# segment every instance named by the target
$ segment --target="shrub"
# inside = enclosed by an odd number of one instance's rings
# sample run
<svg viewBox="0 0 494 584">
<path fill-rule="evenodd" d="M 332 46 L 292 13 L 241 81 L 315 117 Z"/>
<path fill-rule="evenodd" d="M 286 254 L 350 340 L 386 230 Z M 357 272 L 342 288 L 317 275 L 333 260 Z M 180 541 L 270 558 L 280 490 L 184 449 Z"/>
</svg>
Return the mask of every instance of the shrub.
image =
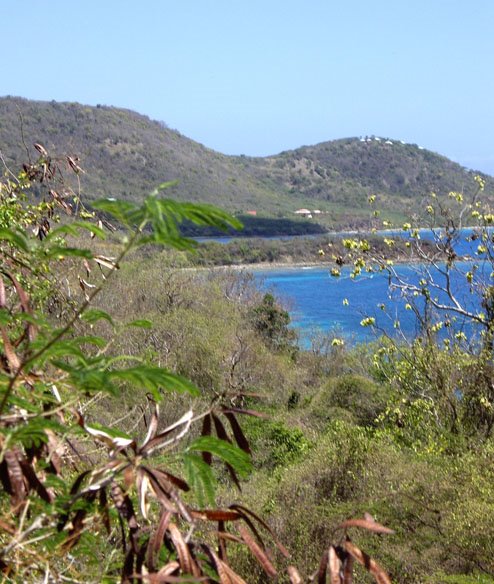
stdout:
<svg viewBox="0 0 494 584">
<path fill-rule="evenodd" d="M 128 326 L 147 330 L 153 325 L 146 317 L 120 323 L 94 302 L 133 248 L 152 243 L 188 250 L 193 243 L 179 235 L 178 224 L 184 220 L 217 228 L 238 227 L 238 223 L 220 210 L 207 206 L 179 203 L 158 197 L 162 185 L 139 205 L 107 199 L 92 204 L 100 218 L 82 208 L 71 192 L 61 195 L 51 186 L 62 174 L 43 146 L 35 145 L 41 157 L 17 176 L 10 172 L 0 186 L 0 480 L 4 489 L 0 495 L 0 569 L 6 579 L 21 581 L 104 581 L 120 579 L 126 584 L 136 579 L 179 581 L 211 579 L 242 584 L 244 580 L 231 568 L 226 552 L 227 541 L 245 545 L 270 579 L 278 574 L 268 554 L 261 532 L 268 532 L 284 557 L 289 555 L 263 520 L 244 506 L 233 504 L 226 509 L 216 507 L 213 463 L 223 463 L 230 478 L 238 487 L 251 470 L 250 446 L 238 420 L 238 415 L 259 416 L 258 412 L 244 408 L 248 396 L 242 384 L 235 385 L 232 370 L 230 391 L 216 392 L 216 379 L 209 371 L 200 381 L 211 385 L 212 399 L 199 401 L 199 412 L 190 409 L 165 427 L 159 405 L 168 393 L 182 393 L 194 403 L 201 393 L 192 382 L 152 361 L 156 354 L 153 350 L 145 356 L 114 351 L 114 344 Z M 147 393 L 148 406 L 142 408 L 146 429 L 144 437 L 90 420 L 87 405 L 104 393 L 116 396 L 133 388 Z M 320 569 L 321 578 L 339 578 L 340 571 L 353 571 L 351 557 L 365 564 L 363 553 L 345 536 L 348 527 L 358 526 L 385 534 L 391 531 L 369 519 L 339 525 L 341 545 L 330 545 L 331 563 L 323 559 Z M 104 239 L 110 217 L 124 232 L 116 258 L 96 253 L 95 248 L 68 244 L 69 239 L 85 231 Z M 63 291 L 58 262 L 68 265 L 83 294 L 66 303 L 63 318 L 46 310 L 54 294 Z M 284 458 L 302 453 L 306 446 L 300 434 L 284 427 L 274 427 L 273 436 Z M 45 188 L 48 203 L 30 204 L 24 192 Z M 55 228 L 52 216 L 58 207 L 77 217 Z M 367 567 L 379 581 L 389 582 L 383 571 L 374 564 Z M 66 162 L 77 175 L 83 172 L 76 160 L 68 156 Z M 294 565 L 288 568 L 291 583 L 302 579 Z M 202 376 L 207 355 L 197 369 Z M 73 283 L 65 278 L 71 292 Z"/>
</svg>

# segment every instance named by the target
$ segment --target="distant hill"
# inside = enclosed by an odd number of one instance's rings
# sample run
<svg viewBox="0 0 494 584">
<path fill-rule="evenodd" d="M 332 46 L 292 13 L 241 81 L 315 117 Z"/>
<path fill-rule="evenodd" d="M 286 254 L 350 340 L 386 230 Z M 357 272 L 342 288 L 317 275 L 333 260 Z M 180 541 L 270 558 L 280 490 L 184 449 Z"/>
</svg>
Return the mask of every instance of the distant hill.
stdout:
<svg viewBox="0 0 494 584">
<path fill-rule="evenodd" d="M 0 98 L 0 148 L 7 163 L 15 168 L 27 157 L 22 135 L 29 149 L 34 142 L 40 142 L 52 153 L 77 153 L 86 172 L 82 185 L 86 200 L 109 196 L 138 200 L 160 182 L 177 179 L 180 183 L 167 194 L 176 198 L 213 203 L 239 215 L 254 210 L 259 218 L 268 218 L 271 231 L 276 231 L 277 219 L 281 230 L 286 230 L 289 222 L 295 219 L 294 211 L 301 207 L 324 211 L 311 220 L 295 221 L 293 232 L 306 227 L 317 232 L 316 221 L 327 227 L 357 227 L 370 216 L 366 200 L 370 194 L 377 194 L 377 207 L 385 209 L 388 215 L 402 216 L 418 205 L 423 196 L 431 192 L 446 193 L 452 190 L 472 191 L 474 173 L 440 155 L 413 145 L 386 138 L 349 138 L 309 146 L 267 157 L 228 156 L 214 151 L 147 117 L 128 110 L 105 106 L 90 107 L 74 103 L 41 102 L 11 97 Z M 486 193 L 494 199 L 494 179 L 483 175 L 487 182 Z M 256 224 L 251 214 L 249 224 Z"/>
<path fill-rule="evenodd" d="M 310 207 L 317 205 L 324 209 L 331 208 L 339 212 L 340 222 L 345 216 L 347 224 L 355 210 L 359 216 L 363 206 L 368 213 L 366 201 L 369 195 L 377 194 L 377 207 L 392 213 L 408 213 L 415 209 L 423 198 L 433 192 L 444 194 L 454 190 L 467 193 L 473 191 L 476 186 L 473 180 L 474 174 L 480 174 L 487 180 L 486 195 L 494 196 L 494 178 L 469 170 L 445 157 L 413 144 L 408 144 L 388 138 L 368 137 L 342 139 L 310 146 L 306 146 L 271 157 L 254 159 L 251 163 L 252 175 L 279 191 L 287 191 Z"/>
</svg>

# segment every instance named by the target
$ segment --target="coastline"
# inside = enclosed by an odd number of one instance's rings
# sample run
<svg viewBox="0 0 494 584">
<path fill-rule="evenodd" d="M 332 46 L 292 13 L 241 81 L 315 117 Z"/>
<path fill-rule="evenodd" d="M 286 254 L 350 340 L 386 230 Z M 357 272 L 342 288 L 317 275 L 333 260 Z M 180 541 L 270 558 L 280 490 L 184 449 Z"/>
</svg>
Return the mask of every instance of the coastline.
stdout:
<svg viewBox="0 0 494 584">
<path fill-rule="evenodd" d="M 292 238 L 284 240 L 279 239 L 255 239 L 248 241 L 229 240 L 227 245 L 222 245 L 198 247 L 196 258 L 190 257 L 188 269 L 265 271 L 279 269 L 316 269 L 351 268 L 356 258 L 354 252 L 344 242 L 344 236 L 362 237 L 363 233 L 346 231 L 326 234 L 324 243 L 312 238 L 308 239 Z M 418 237 L 421 248 L 419 254 L 407 247 L 407 239 L 402 236 L 403 230 L 385 229 L 379 231 L 376 240 L 370 242 L 372 248 L 369 252 L 370 263 L 374 265 L 389 261 L 391 266 L 427 264 L 427 256 L 433 257 L 435 262 L 447 261 L 447 255 L 441 256 L 434 244 L 440 230 L 433 230 L 434 238 L 426 237 L 424 232 L 430 232 L 429 228 L 421 228 L 422 237 Z M 457 245 L 455 261 L 475 261 L 475 244 L 470 243 L 467 236 L 463 244 Z M 384 235 L 391 236 L 394 242 L 388 243 Z M 372 262 L 372 256 L 378 260 Z M 364 259 L 368 254 L 363 252 Z"/>
<path fill-rule="evenodd" d="M 298 269 L 325 268 L 330 269 L 330 264 L 325 262 L 324 263 L 318 262 L 263 262 L 259 263 L 228 264 L 222 265 L 200 266 L 190 266 L 182 268 L 177 268 L 183 271 L 237 271 L 266 271 L 278 269 Z"/>
<path fill-rule="evenodd" d="M 317 262 L 301 261 L 275 261 L 271 262 L 243 263 L 215 265 L 191 266 L 184 267 L 179 269 L 186 271 L 200 271 L 204 270 L 225 271 L 231 270 L 236 271 L 248 270 L 257 271 L 283 269 L 330 269 L 336 265 L 334 261 Z M 394 266 L 413 265 L 418 265 L 428 263 L 421 258 L 399 257 L 394 258 L 389 258 L 393 263 L 390 267 Z M 455 263 L 472 262 L 475 258 L 466 254 L 465 256 L 459 256 L 455 259 Z M 344 263 L 342 269 L 352 267 L 351 263 Z"/>
<path fill-rule="evenodd" d="M 244 270 L 253 270 L 258 271 L 274 269 L 287 269 L 291 268 L 295 269 L 312 268 L 322 268 L 327 267 L 329 270 L 331 265 L 327 262 L 262 262 L 258 263 L 249 263 L 239 264 L 223 265 L 207 267 L 198 267 L 201 269 L 209 269 L 228 270 L 230 269 L 239 271 Z"/>
</svg>

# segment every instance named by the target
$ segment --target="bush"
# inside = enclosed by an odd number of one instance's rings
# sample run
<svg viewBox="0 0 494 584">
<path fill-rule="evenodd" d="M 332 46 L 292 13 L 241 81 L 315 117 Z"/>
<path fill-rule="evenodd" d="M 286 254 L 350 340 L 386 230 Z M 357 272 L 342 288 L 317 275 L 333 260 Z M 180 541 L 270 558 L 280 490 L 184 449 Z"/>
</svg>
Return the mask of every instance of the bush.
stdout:
<svg viewBox="0 0 494 584">
<path fill-rule="evenodd" d="M 326 385 L 322 387 L 312 400 L 310 410 L 312 419 L 328 422 L 334 419 L 339 419 L 351 421 L 362 426 L 370 426 L 374 425 L 379 415 L 384 411 L 389 395 L 389 390 L 386 385 L 376 383 L 370 379 L 359 375 L 346 374 L 328 381 Z"/>
<path fill-rule="evenodd" d="M 295 331 L 289 328 L 290 320 L 289 313 L 278 305 L 273 295 L 266 292 L 260 304 L 251 310 L 251 320 L 253 328 L 257 331 L 268 347 L 276 351 L 287 351 L 293 354 L 296 352 L 296 340 L 297 336 Z"/>
<path fill-rule="evenodd" d="M 142 341 L 153 325 L 143 312 L 131 321 L 120 296 L 112 304 L 125 318 L 121 322 L 94 302 L 134 248 L 152 243 L 183 250 L 193 244 L 179 235 L 178 224 L 184 220 L 219 228 L 238 227 L 236 220 L 210 206 L 179 203 L 157 196 L 164 184 L 139 205 L 107 199 L 92 204 L 100 217 L 83 209 L 71 196 L 62 196 L 50 186 L 61 174 L 41 144 L 35 146 L 42 157 L 12 180 L 10 174 L 0 185 L 0 480 L 4 489 L 0 494 L 0 569 L 5 579 L 20 581 L 121 581 L 126 584 L 136 579 L 182 581 L 210 579 L 244 583 L 230 565 L 225 545 L 233 541 L 246 547 L 270 579 L 278 576 L 262 536 L 268 532 L 284 557 L 289 555 L 264 520 L 243 505 L 216 508 L 217 466 L 226 470 L 218 476 L 225 482 L 226 472 L 237 487 L 251 473 L 250 444 L 238 420 L 239 416 L 259 417 L 259 412 L 245 408 L 252 395 L 241 372 L 250 339 L 235 334 L 239 349 L 222 356 L 222 333 L 225 329 L 211 330 L 211 314 L 225 318 L 224 305 L 207 297 L 209 314 L 189 321 L 180 300 L 194 301 L 189 291 L 167 294 L 154 305 L 168 326 L 176 318 L 175 332 L 180 333 L 185 323 L 192 330 L 185 336 L 196 341 L 190 353 L 186 344 L 179 346 L 173 367 L 186 370 L 209 391 L 203 397 L 194 383 L 161 365 L 161 348 Z M 280 464 L 302 458 L 309 446 L 301 431 L 276 423 L 271 429 L 275 461 Z M 331 565 L 322 563 L 319 575 L 339 578 L 340 571 L 353 572 L 351 557 L 365 564 L 364 556 L 345 535 L 348 525 L 344 521 L 339 527 L 342 545 L 330 545 Z M 69 245 L 69 237 L 77 239 L 86 231 L 103 239 L 111 218 L 124 232 L 115 258 L 99 253 L 97 246 Z M 132 395 L 146 396 L 147 404 L 123 413 L 116 422 L 108 411 L 109 426 L 90 420 L 96 401 L 105 406 L 124 403 Z M 285 315 L 270 301 L 263 307 L 272 310 L 281 326 L 273 328 L 269 339 L 289 339 Z M 31 205 L 24 192 L 45 188 L 48 202 Z M 53 224 L 53 214 L 58 207 L 77 217 L 57 227 Z M 149 300 L 141 282 L 135 310 L 147 308 Z M 367 518 L 357 524 L 371 531 L 390 532 Z M 302 581 L 296 567 L 288 567 L 291 582 Z M 229 363 L 227 382 L 218 364 L 224 357 Z M 67 156 L 67 163 L 77 175 L 82 170 L 74 159 Z M 186 396 L 182 402 L 164 400 L 171 392 Z M 173 406 L 193 404 L 181 417 Z M 50 311 L 55 294 L 62 311 Z M 275 354 L 274 362 L 287 363 L 288 357 Z M 75 280 L 81 291 L 80 298 L 72 292 Z M 128 328 L 138 329 L 143 335 L 126 334 Z M 274 342 L 279 352 L 287 347 Z"/>
</svg>

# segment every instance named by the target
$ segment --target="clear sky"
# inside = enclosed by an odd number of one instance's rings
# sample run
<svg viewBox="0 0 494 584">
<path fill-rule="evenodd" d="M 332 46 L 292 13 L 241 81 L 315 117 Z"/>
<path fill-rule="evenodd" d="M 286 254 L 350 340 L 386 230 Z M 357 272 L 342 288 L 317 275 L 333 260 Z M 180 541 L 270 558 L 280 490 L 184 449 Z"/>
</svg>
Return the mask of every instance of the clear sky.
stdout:
<svg viewBox="0 0 494 584">
<path fill-rule="evenodd" d="M 0 79 L 0 95 L 17 95 L 33 99 L 66 101 L 127 107 L 166 123 L 191 138 L 226 154 L 265 155 L 337 138 L 374 134 L 416 143 L 447 156 L 469 167 L 494 174 L 494 0 L 52 0 L 0 0 L 0 39 L 3 54 Z"/>
</svg>

